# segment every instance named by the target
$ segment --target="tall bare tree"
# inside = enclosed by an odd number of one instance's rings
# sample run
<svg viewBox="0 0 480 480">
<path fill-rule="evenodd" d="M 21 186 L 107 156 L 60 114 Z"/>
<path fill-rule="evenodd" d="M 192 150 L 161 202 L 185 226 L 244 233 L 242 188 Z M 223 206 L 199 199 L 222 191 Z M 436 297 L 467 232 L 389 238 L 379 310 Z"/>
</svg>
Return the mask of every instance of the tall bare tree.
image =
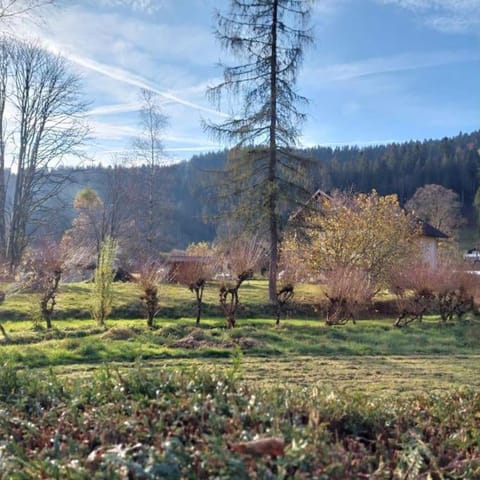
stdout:
<svg viewBox="0 0 480 480">
<path fill-rule="evenodd" d="M 140 121 L 141 133 L 139 137 L 135 139 L 135 143 L 138 157 L 144 162 L 147 178 L 145 194 L 146 196 L 145 200 L 146 210 L 143 216 L 145 220 L 145 234 L 146 246 L 149 256 L 153 254 L 156 238 L 158 235 L 158 225 L 156 225 L 156 217 L 159 211 L 162 207 L 161 202 L 161 193 L 155 187 L 155 177 L 160 174 L 160 168 L 164 163 L 164 150 L 162 141 L 163 133 L 167 124 L 167 117 L 162 111 L 159 103 L 158 96 L 150 91 L 143 89 L 140 95 L 142 106 L 140 112 Z"/>
<path fill-rule="evenodd" d="M 6 184 L 5 171 L 6 149 L 6 124 L 5 113 L 7 94 L 7 84 L 9 69 L 11 43 L 5 39 L 0 40 L 0 258 L 4 259 L 6 252 L 6 224 L 5 220 L 6 202 Z"/>
<path fill-rule="evenodd" d="M 239 107 L 233 109 L 231 118 L 220 124 L 206 124 L 207 129 L 216 136 L 250 152 L 255 162 L 255 180 L 248 185 L 249 192 L 260 190 L 263 194 L 257 206 L 266 212 L 270 249 L 269 295 L 271 301 L 276 302 L 276 288 L 280 223 L 279 212 L 282 191 L 290 189 L 293 185 L 292 178 L 298 171 L 298 156 L 293 152 L 300 134 L 299 127 L 305 117 L 296 107 L 307 100 L 298 94 L 295 88 L 298 70 L 303 57 L 304 48 L 312 39 L 308 24 L 312 2 L 308 0 L 231 0 L 229 13 L 225 15 L 217 13 L 216 37 L 225 49 L 239 59 L 241 63 L 235 66 L 224 66 L 224 80 L 208 90 L 209 97 L 220 104 L 225 94 L 238 98 L 239 102 L 232 102 Z"/>
<path fill-rule="evenodd" d="M 79 77 L 69 72 L 66 62 L 62 57 L 54 55 L 31 43 L 18 42 L 13 45 L 11 53 L 12 87 L 11 97 L 16 114 L 15 127 L 15 140 L 13 145 L 16 169 L 15 186 L 7 244 L 7 257 L 12 267 L 17 265 L 28 242 L 29 232 L 26 227 L 36 221 L 47 221 L 45 208 L 48 202 L 57 195 L 65 182 L 65 176 L 56 170 L 66 156 L 79 154 L 78 149 L 86 137 L 87 129 L 82 117 L 86 105 L 81 98 L 81 90 Z"/>
</svg>

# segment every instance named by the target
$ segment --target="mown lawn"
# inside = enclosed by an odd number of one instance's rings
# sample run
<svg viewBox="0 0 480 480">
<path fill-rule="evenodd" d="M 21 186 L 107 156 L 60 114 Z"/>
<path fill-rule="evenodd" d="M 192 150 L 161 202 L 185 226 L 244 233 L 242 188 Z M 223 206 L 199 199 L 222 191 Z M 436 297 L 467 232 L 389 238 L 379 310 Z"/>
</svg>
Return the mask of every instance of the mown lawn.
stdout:
<svg viewBox="0 0 480 480">
<path fill-rule="evenodd" d="M 332 388 L 346 388 L 361 392 L 378 391 L 408 393 L 431 389 L 442 391 L 451 387 L 478 386 L 477 365 L 480 352 L 480 323 L 473 318 L 461 322 L 441 323 L 434 317 L 402 329 L 393 327 L 391 319 L 360 320 L 355 324 L 333 327 L 326 326 L 320 314 L 312 307 L 310 317 L 305 314 L 322 293 L 318 286 L 302 286 L 297 294 L 297 307 L 305 318 L 285 318 L 277 329 L 271 316 L 260 315 L 270 311 L 266 301 L 266 282 L 250 281 L 241 293 L 243 308 L 239 313 L 238 328 L 226 330 L 216 304 L 216 290 L 214 286 L 206 290 L 207 313 L 215 313 L 201 320 L 201 325 L 196 328 L 192 315 L 194 308 L 192 296 L 186 288 L 174 285 L 162 286 L 162 307 L 153 331 L 147 329 L 135 286 L 126 284 L 115 285 L 114 309 L 106 328 L 96 326 L 89 316 L 90 283 L 64 285 L 59 296 L 53 328 L 50 332 L 34 321 L 35 297 L 24 293 L 9 298 L 2 307 L 0 318 L 9 338 L 0 341 L 0 362 L 20 368 L 37 368 L 54 367 L 59 372 L 69 372 L 73 375 L 91 371 L 99 365 L 112 362 L 127 367 L 140 358 L 153 368 L 163 365 L 193 369 L 202 366 L 225 368 L 234 352 L 239 348 L 243 353 L 244 380 L 268 385 L 276 384 L 309 386 L 318 384 Z"/>
</svg>

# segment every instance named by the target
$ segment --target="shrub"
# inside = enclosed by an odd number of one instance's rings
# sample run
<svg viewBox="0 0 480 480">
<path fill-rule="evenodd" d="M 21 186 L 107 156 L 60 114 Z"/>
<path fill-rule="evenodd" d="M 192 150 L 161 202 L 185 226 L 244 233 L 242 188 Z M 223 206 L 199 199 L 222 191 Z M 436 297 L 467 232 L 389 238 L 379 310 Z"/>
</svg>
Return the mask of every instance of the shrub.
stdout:
<svg viewBox="0 0 480 480">
<path fill-rule="evenodd" d="M 178 282 L 184 285 L 195 295 L 196 303 L 196 325 L 199 325 L 202 313 L 203 299 L 204 289 L 208 280 L 212 278 L 218 263 L 217 253 L 214 248 L 205 242 L 199 242 L 201 243 L 188 245 L 186 252 L 189 261 L 184 263 L 181 269 L 178 269 L 175 275 Z"/>
<path fill-rule="evenodd" d="M 150 329 L 154 327 L 154 319 L 159 310 L 158 284 L 163 280 L 165 280 L 167 273 L 166 269 L 158 262 L 153 260 L 145 260 L 139 268 L 137 283 L 142 293 L 140 296 L 140 300 L 142 301 L 147 318 L 147 325 Z"/>
<path fill-rule="evenodd" d="M 234 328 L 236 321 L 236 314 L 239 304 L 239 290 L 243 282 L 249 279 L 253 278 L 254 271 L 258 268 L 262 259 L 265 255 L 265 250 L 262 244 L 256 237 L 246 239 L 233 239 L 226 241 L 219 246 L 218 250 L 220 259 L 224 264 L 227 270 L 230 278 L 236 278 L 236 282 L 224 283 L 220 286 L 219 293 L 219 298 L 220 306 L 225 317 L 228 328 Z"/>
<path fill-rule="evenodd" d="M 22 261 L 22 265 L 23 277 L 21 283 L 22 288 L 39 293 L 40 318 L 45 321 L 48 330 L 52 328 L 52 318 L 56 302 L 56 297 L 58 293 L 60 280 L 63 272 L 64 266 L 63 257 L 58 244 L 51 242 L 43 245 L 32 250 L 27 251 Z"/>
<path fill-rule="evenodd" d="M 112 286 L 114 274 L 114 263 L 117 246 L 116 242 L 110 237 L 106 237 L 101 247 L 95 272 L 94 281 L 92 312 L 93 317 L 97 322 L 101 326 L 105 325 L 105 320 L 111 312 L 112 306 L 112 296 L 113 298 Z"/>
<path fill-rule="evenodd" d="M 325 273 L 325 284 L 326 288 L 325 295 L 328 299 L 326 325 L 335 325 L 346 324 L 350 319 L 354 323 L 357 316 L 371 301 L 376 292 L 375 286 L 368 272 L 360 268 L 352 267 L 338 267 Z"/>
<path fill-rule="evenodd" d="M 461 319 L 467 312 L 475 312 L 474 296 L 480 291 L 480 279 L 475 275 L 463 270 L 463 266 L 450 262 L 444 262 L 435 268 L 424 264 L 406 265 L 392 280 L 391 291 L 397 295 L 398 316 L 395 322 L 395 326 L 404 326 L 416 320 L 420 321 L 426 313 L 438 313 L 442 321 L 448 321 L 454 318 Z"/>
</svg>

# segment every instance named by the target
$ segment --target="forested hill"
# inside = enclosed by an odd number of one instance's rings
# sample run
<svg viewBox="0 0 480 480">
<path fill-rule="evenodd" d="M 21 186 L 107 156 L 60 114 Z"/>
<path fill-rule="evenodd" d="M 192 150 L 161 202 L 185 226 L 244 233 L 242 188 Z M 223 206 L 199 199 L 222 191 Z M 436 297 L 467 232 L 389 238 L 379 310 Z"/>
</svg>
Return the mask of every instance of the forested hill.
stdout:
<svg viewBox="0 0 480 480">
<path fill-rule="evenodd" d="M 402 204 L 408 200 L 419 186 L 433 183 L 442 185 L 458 193 L 463 205 L 467 208 L 471 206 L 477 188 L 480 163 L 480 130 L 469 134 L 460 134 L 456 137 L 437 140 L 414 141 L 361 148 L 357 147 L 328 148 L 318 147 L 307 150 L 307 154 L 319 160 L 318 165 L 312 172 L 316 185 L 326 190 L 334 188 L 353 188 L 359 191 L 368 191 L 374 188 L 381 194 L 397 193 Z"/>
<path fill-rule="evenodd" d="M 467 208 L 471 206 L 477 188 L 480 164 L 480 130 L 469 134 L 460 134 L 454 137 L 437 140 L 414 141 L 364 147 L 350 146 L 333 148 L 319 146 L 303 150 L 304 155 L 316 159 L 311 166 L 314 188 L 321 188 L 327 191 L 334 189 L 353 189 L 357 191 L 369 191 L 374 188 L 381 194 L 397 193 L 402 203 L 406 202 L 414 193 L 418 187 L 431 183 L 440 184 L 457 192 L 463 204 Z M 194 169 L 218 169 L 224 160 L 225 152 L 216 152 L 192 157 L 190 163 Z"/>
<path fill-rule="evenodd" d="M 419 186 L 430 183 L 439 184 L 458 192 L 466 214 L 471 207 L 478 184 L 478 174 L 480 166 L 480 130 L 469 134 L 461 134 L 455 137 L 438 140 L 415 141 L 367 147 L 345 147 L 339 148 L 317 147 L 302 151 L 304 155 L 314 159 L 310 164 L 309 178 L 313 179 L 312 190 L 319 188 L 329 191 L 335 188 L 359 191 L 369 191 L 374 188 L 381 194 L 397 193 L 402 203 L 408 200 Z M 195 156 L 190 161 L 161 168 L 155 178 L 155 185 L 162 198 L 157 220 L 158 229 L 164 232 L 160 247 L 165 250 L 184 247 L 193 241 L 210 240 L 214 238 L 217 225 L 214 220 L 220 208 L 216 203 L 212 187 L 219 175 L 213 173 L 221 170 L 226 160 L 226 151 L 218 151 Z M 115 185 L 122 185 L 125 206 L 121 208 L 122 212 L 131 211 L 134 217 L 141 208 L 141 191 L 136 193 L 131 190 L 144 188 L 139 176 L 142 169 L 122 169 L 120 178 L 113 168 L 96 167 L 71 171 L 74 180 L 63 193 L 62 203 L 64 207 L 58 217 L 57 234 L 69 227 L 76 214 L 72 207 L 75 192 L 87 185 L 96 189 L 107 206 L 112 200 L 113 192 L 118 191 Z M 213 219 L 209 224 L 204 223 L 207 218 Z"/>
<path fill-rule="evenodd" d="M 396 193 L 403 205 L 413 195 L 418 187 L 432 183 L 442 185 L 458 193 L 467 216 L 471 213 L 474 196 L 479 184 L 480 160 L 480 130 L 467 134 L 460 134 L 454 137 L 437 140 L 414 141 L 365 147 L 361 148 L 353 146 L 333 148 L 320 146 L 304 150 L 303 154 L 316 160 L 310 164 L 311 171 L 309 177 L 313 179 L 312 189 L 322 188 L 327 191 L 337 188 L 366 192 L 376 189 L 382 195 Z M 203 213 L 212 212 L 212 203 L 195 196 L 203 194 L 195 180 L 199 172 L 219 170 L 225 161 L 226 155 L 225 151 L 194 156 L 183 171 L 190 177 L 184 179 L 186 185 L 190 185 L 190 191 L 198 200 L 198 204 L 203 206 Z"/>
</svg>

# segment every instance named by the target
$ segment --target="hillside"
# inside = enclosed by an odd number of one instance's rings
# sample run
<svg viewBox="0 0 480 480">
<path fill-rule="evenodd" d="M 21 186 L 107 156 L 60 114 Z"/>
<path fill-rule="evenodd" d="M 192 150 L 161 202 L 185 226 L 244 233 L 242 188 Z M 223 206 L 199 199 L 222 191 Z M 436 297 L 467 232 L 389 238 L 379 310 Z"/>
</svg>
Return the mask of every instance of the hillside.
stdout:
<svg viewBox="0 0 480 480">
<path fill-rule="evenodd" d="M 312 179 L 311 190 L 321 188 L 328 191 L 335 188 L 368 191 L 374 188 L 381 194 L 397 193 L 402 203 L 406 202 L 420 186 L 430 183 L 437 183 L 458 192 L 466 215 L 471 217 L 473 199 L 479 184 L 478 175 L 480 164 L 480 130 L 467 134 L 460 134 L 456 137 L 372 146 L 362 148 L 354 146 L 332 148 L 319 146 L 301 151 L 303 155 L 313 160 L 309 165 L 308 177 Z M 215 182 L 226 160 L 226 150 L 193 156 L 190 161 L 159 168 L 155 180 L 156 189 L 161 197 L 162 210 L 158 212 L 157 224 L 162 233 L 161 248 L 165 250 L 184 247 L 193 241 L 212 240 L 215 236 L 218 225 L 217 213 L 220 207 L 215 197 Z M 86 185 L 96 188 L 106 205 L 114 201 L 126 203 L 124 210 L 140 208 L 143 168 L 116 168 L 99 166 L 79 169 L 65 169 L 65 174 L 71 177 L 71 181 L 63 191 L 60 201 L 55 203 L 57 207 L 57 221 L 51 227 L 57 235 L 70 226 L 75 214 L 72 204 L 75 193 Z"/>
</svg>

